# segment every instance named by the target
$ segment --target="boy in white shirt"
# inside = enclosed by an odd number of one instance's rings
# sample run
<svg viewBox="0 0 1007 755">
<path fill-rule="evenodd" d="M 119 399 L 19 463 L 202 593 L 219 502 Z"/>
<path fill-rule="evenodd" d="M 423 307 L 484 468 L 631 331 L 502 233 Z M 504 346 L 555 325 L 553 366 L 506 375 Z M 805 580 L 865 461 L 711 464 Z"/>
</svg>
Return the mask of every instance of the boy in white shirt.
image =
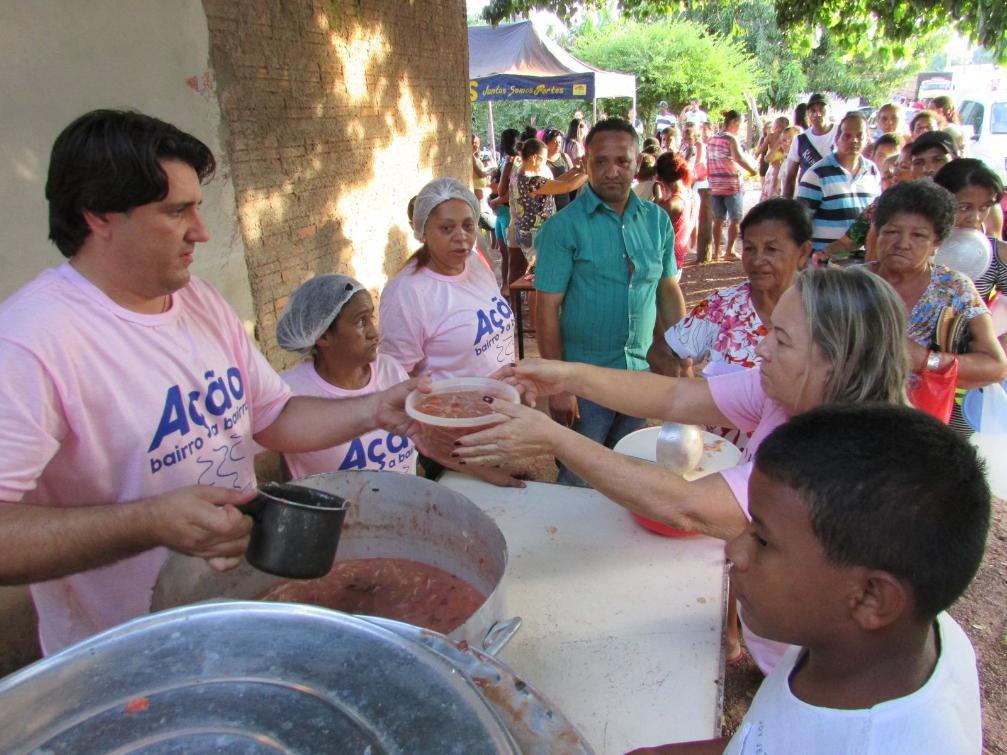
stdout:
<svg viewBox="0 0 1007 755">
<path fill-rule="evenodd" d="M 752 520 L 747 531 L 727 545 L 733 587 L 746 623 L 763 636 L 795 645 L 764 681 L 734 737 L 644 749 L 636 753 L 767 753 L 863 754 L 981 753 L 980 699 L 974 651 L 963 631 L 945 611 L 967 587 L 981 562 L 990 516 L 990 494 L 974 449 L 937 420 L 913 409 L 888 405 L 827 405 L 798 416 L 772 433 L 759 448 L 749 489 Z"/>
</svg>

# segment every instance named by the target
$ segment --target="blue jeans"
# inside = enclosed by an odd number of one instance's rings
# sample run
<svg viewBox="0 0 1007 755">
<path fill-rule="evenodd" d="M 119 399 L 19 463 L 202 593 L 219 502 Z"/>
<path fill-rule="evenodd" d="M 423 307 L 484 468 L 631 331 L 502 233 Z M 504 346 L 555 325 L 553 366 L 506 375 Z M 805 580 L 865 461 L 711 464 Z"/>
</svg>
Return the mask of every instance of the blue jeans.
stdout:
<svg viewBox="0 0 1007 755">
<path fill-rule="evenodd" d="M 646 424 L 644 419 L 625 415 L 582 398 L 577 397 L 580 416 L 573 426 L 575 431 L 609 448 L 613 448 L 617 442 L 630 433 L 640 429 Z M 591 486 L 560 463 L 557 483 L 580 487 L 589 487 Z"/>
</svg>

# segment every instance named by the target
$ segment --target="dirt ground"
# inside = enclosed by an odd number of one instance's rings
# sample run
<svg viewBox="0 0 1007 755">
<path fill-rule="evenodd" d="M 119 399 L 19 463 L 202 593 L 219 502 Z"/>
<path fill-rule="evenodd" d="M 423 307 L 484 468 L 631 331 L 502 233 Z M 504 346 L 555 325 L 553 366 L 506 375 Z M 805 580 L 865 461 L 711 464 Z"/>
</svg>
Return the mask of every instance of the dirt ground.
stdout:
<svg viewBox="0 0 1007 755">
<path fill-rule="evenodd" d="M 994 513 L 985 555 L 977 577 L 965 595 L 949 611 L 970 637 L 978 658 L 982 696 L 985 752 L 991 755 L 1007 755 L 1007 502 L 994 499 Z M 750 658 L 728 669 L 726 673 L 723 732 L 729 736 L 736 729 L 762 679 L 762 675 Z M 690 308 L 714 290 L 740 282 L 745 277 L 739 262 L 698 265 L 690 258 L 686 262 L 681 284 Z M 534 478 L 545 481 L 555 481 L 555 466 L 550 458 L 535 459 Z M 534 334 L 526 337 L 526 357 L 537 356 Z"/>
</svg>

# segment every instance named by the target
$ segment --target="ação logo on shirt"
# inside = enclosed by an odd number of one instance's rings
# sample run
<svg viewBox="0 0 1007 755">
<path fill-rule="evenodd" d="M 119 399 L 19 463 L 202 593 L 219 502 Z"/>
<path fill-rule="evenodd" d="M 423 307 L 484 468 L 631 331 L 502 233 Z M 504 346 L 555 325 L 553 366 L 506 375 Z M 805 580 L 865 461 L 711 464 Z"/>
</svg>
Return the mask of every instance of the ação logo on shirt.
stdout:
<svg viewBox="0 0 1007 755">
<path fill-rule="evenodd" d="M 366 469 L 375 467 L 370 465 L 376 465 L 377 470 L 393 469 L 400 465 L 405 463 L 413 456 L 414 448 L 407 437 L 390 433 L 373 438 L 365 446 L 364 441 L 365 437 L 359 437 L 350 442 L 348 450 L 339 468 L 340 471 L 352 469 Z"/>
<path fill-rule="evenodd" d="M 481 355 L 487 351 L 500 340 L 502 335 L 512 330 L 513 326 L 513 313 L 507 302 L 499 297 L 492 297 L 491 302 L 491 307 L 486 310 L 480 309 L 476 311 L 477 330 L 474 342 L 476 356 Z"/>
<path fill-rule="evenodd" d="M 188 458 L 195 458 L 201 464 L 213 464 L 213 460 L 197 456 L 208 444 L 203 440 L 219 436 L 222 424 L 224 431 L 233 429 L 248 413 L 247 401 L 242 401 L 245 392 L 240 369 L 232 366 L 219 378 L 212 369 L 203 373 L 207 384 L 199 390 L 188 390 L 184 400 L 182 388 L 177 384 L 168 388 L 159 422 L 148 450 L 150 471 L 153 475 Z M 237 477 L 235 472 L 222 470 L 221 466 L 229 461 L 238 462 L 246 457 L 234 457 L 234 448 L 244 440 L 243 435 L 231 433 L 229 439 L 236 442 L 231 444 L 222 438 L 220 446 L 206 450 L 218 456 L 217 476 L 223 478 Z M 159 452 L 162 443 L 177 432 L 179 440 L 168 453 Z M 185 440 L 196 427 L 201 427 L 206 432 Z"/>
</svg>

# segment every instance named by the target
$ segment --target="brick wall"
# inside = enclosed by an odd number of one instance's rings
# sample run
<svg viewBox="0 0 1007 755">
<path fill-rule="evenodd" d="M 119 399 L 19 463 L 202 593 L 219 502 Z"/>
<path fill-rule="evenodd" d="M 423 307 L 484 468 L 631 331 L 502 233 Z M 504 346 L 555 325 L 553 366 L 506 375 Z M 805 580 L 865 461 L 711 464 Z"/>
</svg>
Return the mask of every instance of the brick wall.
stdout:
<svg viewBox="0 0 1007 755">
<path fill-rule="evenodd" d="M 279 367 L 293 361 L 275 343 L 275 325 L 291 291 L 311 276 L 331 271 L 354 275 L 376 294 L 415 248 L 406 217 L 407 202 L 427 180 L 438 175 L 470 179 L 468 149 L 469 123 L 466 22 L 464 0 L 335 0 L 329 3 L 303 0 L 204 0 L 210 35 L 211 64 L 223 116 L 222 140 L 235 190 L 257 320 L 258 338 L 268 358 Z"/>
</svg>

